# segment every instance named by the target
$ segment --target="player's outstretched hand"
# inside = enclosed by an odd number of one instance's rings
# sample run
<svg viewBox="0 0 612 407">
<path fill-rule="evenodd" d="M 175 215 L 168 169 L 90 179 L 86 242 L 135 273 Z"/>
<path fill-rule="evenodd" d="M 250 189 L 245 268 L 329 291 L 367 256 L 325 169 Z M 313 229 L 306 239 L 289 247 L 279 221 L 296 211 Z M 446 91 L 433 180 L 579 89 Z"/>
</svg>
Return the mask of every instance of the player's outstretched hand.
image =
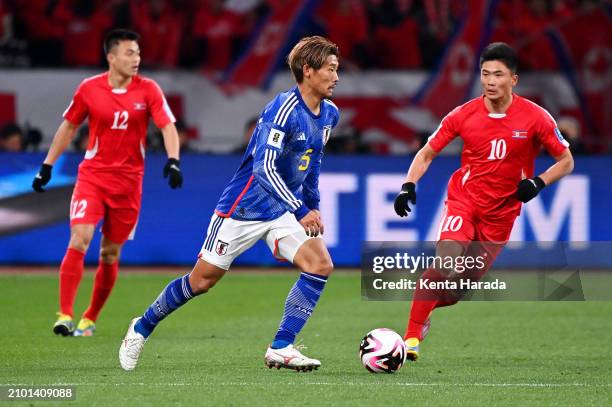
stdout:
<svg viewBox="0 0 612 407">
<path fill-rule="evenodd" d="M 409 200 L 414 206 L 416 203 L 416 195 L 415 184 L 411 182 L 403 183 L 400 193 L 396 197 L 394 203 L 394 207 L 395 211 L 398 216 L 403 217 L 407 216 L 411 210 L 408 204 Z"/>
<path fill-rule="evenodd" d="M 164 178 L 169 178 L 168 182 L 170 187 L 173 189 L 180 188 L 183 183 L 183 178 L 181 173 L 179 160 L 173 158 L 169 158 L 163 170 L 163 174 Z"/>
<path fill-rule="evenodd" d="M 529 201 L 538 195 L 538 194 L 546 185 L 540 177 L 536 177 L 531 179 L 524 179 L 519 182 L 518 187 L 517 193 L 517 197 L 521 202 L 525 203 Z"/>
<path fill-rule="evenodd" d="M 304 228 L 306 232 L 307 236 L 316 237 L 324 233 L 324 226 L 321 219 L 319 210 L 310 210 L 301 220 L 300 218 L 299 222 Z"/>
<path fill-rule="evenodd" d="M 52 166 L 48 164 L 43 163 L 39 171 L 36 175 L 32 183 L 32 187 L 35 191 L 40 193 L 45 192 L 44 186 L 50 181 L 52 172 Z"/>
</svg>

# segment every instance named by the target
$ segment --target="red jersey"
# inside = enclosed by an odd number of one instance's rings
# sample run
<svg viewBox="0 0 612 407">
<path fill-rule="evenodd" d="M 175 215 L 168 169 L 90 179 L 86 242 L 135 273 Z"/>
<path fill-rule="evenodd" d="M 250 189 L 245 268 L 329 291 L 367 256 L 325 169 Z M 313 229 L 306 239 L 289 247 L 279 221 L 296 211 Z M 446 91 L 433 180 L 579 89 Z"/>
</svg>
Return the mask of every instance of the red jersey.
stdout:
<svg viewBox="0 0 612 407">
<path fill-rule="evenodd" d="M 113 89 L 108 82 L 109 72 L 85 79 L 78 87 L 70 104 L 63 115 L 65 119 L 78 126 L 88 117 L 89 121 L 89 143 L 83 162 L 79 165 L 79 178 L 86 177 L 87 181 L 102 185 L 113 193 L 127 193 L 136 189 L 140 192 L 144 166 L 147 126 L 151 116 L 158 129 L 176 121 L 160 88 L 153 80 L 138 76 L 133 77 L 131 82 L 126 89 Z"/>
<path fill-rule="evenodd" d="M 461 137 L 464 143 L 461 160 L 461 167 L 451 176 L 448 186 L 448 199 L 467 199 L 483 213 L 495 218 L 518 215 L 522 203 L 515 198 L 518 183 L 524 178 L 533 177 L 534 162 L 542 145 L 554 157 L 562 154 L 568 145 L 557 128 L 556 122 L 546 110 L 534 103 L 513 93 L 513 101 L 505 114 L 490 113 L 485 106 L 484 97 L 474 99 L 456 108 L 445 117 L 438 128 L 429 139 L 429 145 L 438 153 L 457 136 Z"/>
</svg>

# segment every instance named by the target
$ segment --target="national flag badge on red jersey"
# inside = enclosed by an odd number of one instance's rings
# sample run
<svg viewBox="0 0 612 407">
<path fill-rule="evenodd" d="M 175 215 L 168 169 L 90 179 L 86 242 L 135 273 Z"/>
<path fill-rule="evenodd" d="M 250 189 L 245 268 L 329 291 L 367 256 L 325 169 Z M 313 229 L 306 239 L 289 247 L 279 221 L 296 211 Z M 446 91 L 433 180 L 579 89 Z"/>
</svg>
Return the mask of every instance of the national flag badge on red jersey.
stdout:
<svg viewBox="0 0 612 407">
<path fill-rule="evenodd" d="M 527 131 L 519 130 L 513 130 L 512 133 L 512 138 L 526 139 L 527 137 L 528 132 Z"/>
</svg>

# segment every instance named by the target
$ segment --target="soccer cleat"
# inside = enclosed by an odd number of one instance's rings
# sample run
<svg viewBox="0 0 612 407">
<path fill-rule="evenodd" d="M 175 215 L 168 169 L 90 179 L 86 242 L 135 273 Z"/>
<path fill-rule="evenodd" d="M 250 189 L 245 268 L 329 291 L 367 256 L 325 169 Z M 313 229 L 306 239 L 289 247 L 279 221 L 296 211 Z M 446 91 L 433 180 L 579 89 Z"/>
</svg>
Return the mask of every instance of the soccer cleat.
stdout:
<svg viewBox="0 0 612 407">
<path fill-rule="evenodd" d="M 96 329 L 95 324 L 95 322 L 87 318 L 82 318 L 79 322 L 77 326 L 77 329 L 74 331 L 73 336 L 92 336 Z"/>
<path fill-rule="evenodd" d="M 73 336 L 74 324 L 71 316 L 60 312 L 57 313 L 58 318 L 55 323 L 53 327 L 53 331 L 56 335 L 67 336 Z"/>
<path fill-rule="evenodd" d="M 310 371 L 318 369 L 321 365 L 319 360 L 309 358 L 303 355 L 298 349 L 302 349 L 306 348 L 302 346 L 296 347 L 291 344 L 284 348 L 278 349 L 273 349 L 269 346 L 265 355 L 265 365 L 269 368 L 275 367 L 279 370 L 281 367 L 300 371 Z"/>
<path fill-rule="evenodd" d="M 418 359 L 419 355 L 419 346 L 420 342 L 418 338 L 412 337 L 414 338 L 409 338 L 405 340 L 406 352 L 406 359 L 408 360 L 415 361 Z"/>
<path fill-rule="evenodd" d="M 134 330 L 134 326 L 141 317 L 137 317 L 132 320 L 128 328 L 128 330 L 122 342 L 119 352 L 119 360 L 122 368 L 127 371 L 133 370 L 136 366 L 143 348 L 147 340 L 139 333 Z"/>
</svg>

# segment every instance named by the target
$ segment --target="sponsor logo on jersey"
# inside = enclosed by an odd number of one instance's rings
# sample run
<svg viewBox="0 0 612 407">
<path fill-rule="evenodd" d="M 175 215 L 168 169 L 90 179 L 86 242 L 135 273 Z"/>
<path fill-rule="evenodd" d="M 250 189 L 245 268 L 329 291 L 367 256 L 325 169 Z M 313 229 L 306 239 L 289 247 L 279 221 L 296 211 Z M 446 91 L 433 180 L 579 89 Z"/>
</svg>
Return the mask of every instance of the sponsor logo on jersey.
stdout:
<svg viewBox="0 0 612 407">
<path fill-rule="evenodd" d="M 323 141 L 324 145 L 326 145 L 331 135 L 331 125 L 330 125 L 323 127 Z"/>
<path fill-rule="evenodd" d="M 304 132 L 302 132 L 298 134 L 297 140 L 300 141 L 306 141 L 306 137 Z"/>
<path fill-rule="evenodd" d="M 227 251 L 229 244 L 218 239 L 215 250 L 218 255 L 224 255 L 228 252 Z"/>
<path fill-rule="evenodd" d="M 286 134 L 282 131 L 277 129 L 272 128 L 274 129 L 271 129 L 269 134 L 267 144 L 273 147 L 277 148 L 281 148 L 283 139 L 285 135 Z"/>
<path fill-rule="evenodd" d="M 526 139 L 527 137 L 528 132 L 527 131 L 519 130 L 513 130 L 512 133 L 512 138 Z"/>
<path fill-rule="evenodd" d="M 134 110 L 146 110 L 146 103 L 143 103 L 138 102 L 134 103 Z"/>
</svg>

